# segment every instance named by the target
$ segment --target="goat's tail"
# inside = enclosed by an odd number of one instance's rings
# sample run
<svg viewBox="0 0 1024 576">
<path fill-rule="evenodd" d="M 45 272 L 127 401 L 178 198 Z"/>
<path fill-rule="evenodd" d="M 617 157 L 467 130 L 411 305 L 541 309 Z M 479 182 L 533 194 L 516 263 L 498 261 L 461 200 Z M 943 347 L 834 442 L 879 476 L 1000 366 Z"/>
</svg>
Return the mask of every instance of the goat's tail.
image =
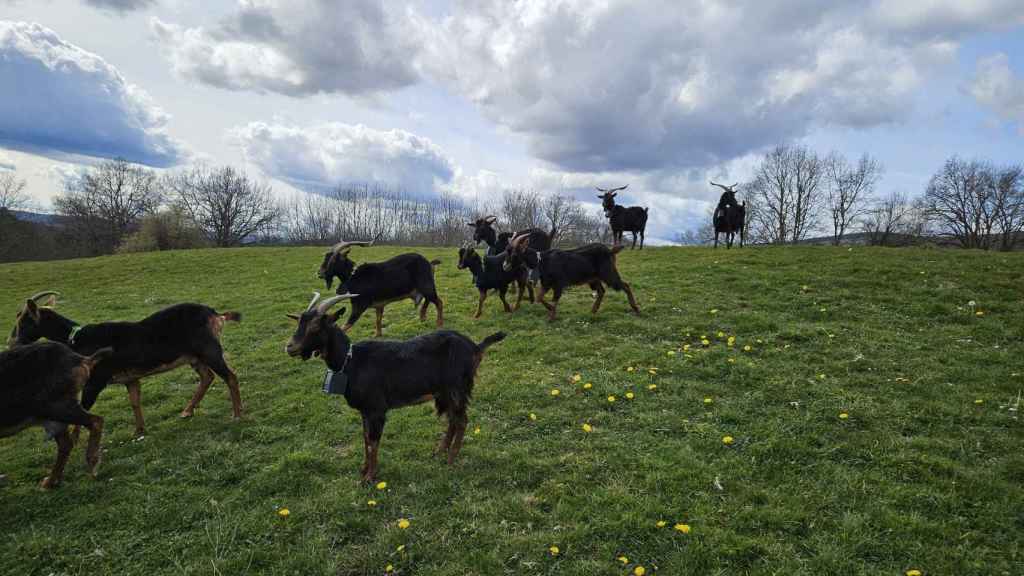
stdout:
<svg viewBox="0 0 1024 576">
<path fill-rule="evenodd" d="M 433 266 L 437 266 L 441 264 L 441 260 L 439 259 L 433 259 L 435 260 L 431 260 L 430 263 Z"/>
<path fill-rule="evenodd" d="M 218 315 L 226 321 L 240 322 L 242 319 L 242 315 L 240 312 L 232 311 L 227 311 Z"/>
<path fill-rule="evenodd" d="M 114 349 L 111 347 L 106 347 L 96 351 L 90 356 L 84 357 L 83 362 L 90 371 L 101 361 L 110 357 L 114 354 Z"/>
<path fill-rule="evenodd" d="M 503 340 L 507 337 L 507 333 L 500 331 L 484 338 L 478 345 L 478 347 L 482 353 L 490 346 Z"/>
</svg>

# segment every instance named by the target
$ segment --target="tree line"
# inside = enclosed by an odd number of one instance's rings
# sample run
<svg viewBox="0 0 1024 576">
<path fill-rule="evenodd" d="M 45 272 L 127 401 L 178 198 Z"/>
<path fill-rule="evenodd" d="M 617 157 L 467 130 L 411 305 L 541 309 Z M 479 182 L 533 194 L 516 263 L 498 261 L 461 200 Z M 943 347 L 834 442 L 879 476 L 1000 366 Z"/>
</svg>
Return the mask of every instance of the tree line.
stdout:
<svg viewBox="0 0 1024 576">
<path fill-rule="evenodd" d="M 751 180 L 740 186 L 741 196 L 747 203 L 748 237 L 752 242 L 770 244 L 794 244 L 808 241 L 814 235 L 826 234 L 835 246 L 855 232 L 865 243 L 879 245 L 904 244 L 937 239 L 966 248 L 1012 250 L 1024 240 L 1024 169 L 1019 165 L 1000 166 L 984 161 L 952 157 L 932 176 L 922 195 L 912 198 L 901 190 L 878 196 L 876 189 L 884 170 L 880 162 L 866 153 L 853 162 L 838 153 L 822 155 L 802 145 L 780 145 L 767 152 L 756 166 Z M 709 214 L 705 226 L 676 237 L 683 243 L 706 243 L 713 238 Z"/>
<path fill-rule="evenodd" d="M 534 227 L 557 228 L 560 246 L 608 240 L 606 220 L 587 213 L 580 202 L 566 195 L 544 195 L 532 190 L 509 190 L 475 208 L 453 194 L 424 197 L 376 184 L 338 186 L 318 194 L 299 193 L 287 198 L 276 197 L 270 185 L 252 178 L 234 167 L 198 165 L 160 175 L 153 170 L 118 159 L 105 161 L 66 181 L 63 191 L 54 199 L 54 225 L 47 226 L 20 221 L 9 211 L 28 207 L 25 182 L 6 172 L 0 175 L 0 240 L 6 240 L 0 252 L 0 261 L 92 256 L 114 253 L 209 247 L 228 247 L 246 244 L 329 244 L 344 239 L 371 239 L 377 242 L 410 245 L 457 245 L 470 236 L 469 222 L 485 213 L 499 216 L 502 229 L 513 231 Z"/>
</svg>

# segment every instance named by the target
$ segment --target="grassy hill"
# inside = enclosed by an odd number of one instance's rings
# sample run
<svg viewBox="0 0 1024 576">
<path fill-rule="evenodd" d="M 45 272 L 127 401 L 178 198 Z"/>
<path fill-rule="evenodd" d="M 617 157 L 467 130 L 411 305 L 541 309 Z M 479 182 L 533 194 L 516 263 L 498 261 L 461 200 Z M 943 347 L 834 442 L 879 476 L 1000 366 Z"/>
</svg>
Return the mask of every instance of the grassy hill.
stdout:
<svg viewBox="0 0 1024 576">
<path fill-rule="evenodd" d="M 62 262 L 0 265 L 1 332 L 6 336 L 18 307 L 31 292 L 60 289 L 59 311 L 80 322 L 139 318 L 173 302 L 196 301 L 246 314 L 243 323 L 226 326 L 222 342 L 239 377 L 247 416 L 233 423 L 226 389 L 218 380 L 193 419 L 177 418 L 196 386 L 196 376 L 186 368 L 142 382 L 148 436 L 136 442 L 125 390 L 109 387 L 93 410 L 108 420 L 99 480 L 84 475 L 84 452 L 76 448 L 63 487 L 49 494 L 36 489 L 56 453 L 39 428 L 0 441 L 0 470 L 9 477 L 0 493 L 0 574 L 384 574 L 390 564 L 395 574 L 627 574 L 642 565 L 647 574 L 899 575 L 912 568 L 927 574 L 1015 575 L 1024 573 L 1024 438 L 1019 405 L 1024 376 L 1024 255 L 954 251 L 797 247 L 713 251 L 705 248 L 666 248 L 622 253 L 619 270 L 636 291 L 644 315 L 628 316 L 624 295 L 610 292 L 598 316 L 589 315 L 590 291 L 578 287 L 565 296 L 557 323 L 548 324 L 539 305 L 506 316 L 492 297 L 480 321 L 470 319 L 477 299 L 468 272 L 455 270 L 455 249 L 422 251 L 444 260 L 437 273 L 448 324 L 477 340 L 501 328 L 511 337 L 490 350 L 479 372 L 465 448 L 451 470 L 430 453 L 443 427 L 426 405 L 391 412 L 381 449 L 382 490 L 360 484 L 361 428 L 358 413 L 320 391 L 323 362 L 290 360 L 282 349 L 294 326 L 283 314 L 301 310 L 320 283 L 313 277 L 323 250 L 312 248 L 216 250 L 119 256 Z M 434 328 L 417 320 L 410 301 L 386 309 L 385 337 L 406 338 Z M 357 261 L 377 260 L 401 251 L 391 247 L 354 250 Z M 372 313 L 352 330 L 358 340 L 372 335 Z"/>
</svg>

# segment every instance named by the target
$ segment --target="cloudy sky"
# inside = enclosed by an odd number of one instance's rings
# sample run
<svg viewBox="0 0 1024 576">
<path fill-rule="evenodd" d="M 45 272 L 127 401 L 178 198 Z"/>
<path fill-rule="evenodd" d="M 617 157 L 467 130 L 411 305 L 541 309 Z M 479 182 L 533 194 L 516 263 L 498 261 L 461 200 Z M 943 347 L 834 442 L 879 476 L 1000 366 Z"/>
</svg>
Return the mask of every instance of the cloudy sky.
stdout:
<svg viewBox="0 0 1024 576">
<path fill-rule="evenodd" d="M 0 0 L 0 170 L 16 170 L 44 209 L 67 175 L 99 159 L 119 156 L 165 170 L 197 161 L 237 164 L 272 181 L 282 195 L 316 191 L 343 182 L 381 182 L 425 195 L 451 191 L 474 203 L 516 186 L 572 194 L 597 206 L 590 187 L 631 184 L 622 201 L 652 207 L 648 236 L 665 239 L 701 220 L 717 195 L 706 180 L 743 181 L 766 146 L 800 141 L 822 151 L 876 155 L 887 168 L 881 189 L 919 193 L 940 162 L 951 155 L 1024 163 L 1024 3 L 1020 0 L 550 0 L 400 1 L 336 0 Z"/>
</svg>

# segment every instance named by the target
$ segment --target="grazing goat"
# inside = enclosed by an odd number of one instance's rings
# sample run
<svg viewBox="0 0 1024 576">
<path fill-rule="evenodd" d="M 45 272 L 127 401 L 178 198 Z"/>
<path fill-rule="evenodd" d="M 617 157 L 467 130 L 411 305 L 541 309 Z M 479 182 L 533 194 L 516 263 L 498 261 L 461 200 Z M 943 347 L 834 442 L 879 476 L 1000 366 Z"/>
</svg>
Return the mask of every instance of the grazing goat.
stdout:
<svg viewBox="0 0 1024 576">
<path fill-rule="evenodd" d="M 512 237 L 529 236 L 529 247 L 536 250 L 545 250 L 550 249 L 558 230 L 554 226 L 548 234 L 537 228 L 524 229 L 514 234 L 507 232 L 497 233 L 493 226 L 498 217 L 492 215 L 484 218 L 480 218 L 466 224 L 474 228 L 473 240 L 477 244 L 483 240 L 488 246 L 488 255 L 497 255 L 506 250 L 508 243 Z"/>
<path fill-rule="evenodd" d="M 638 233 L 640 238 L 640 249 L 643 249 L 645 231 L 648 215 L 648 207 L 624 207 L 615 203 L 615 197 L 618 191 L 626 189 L 628 185 L 617 188 L 609 189 L 596 188 L 603 194 L 596 196 L 601 199 L 605 216 L 609 219 L 609 223 L 613 236 L 613 244 L 617 245 L 622 243 L 623 235 L 625 231 L 631 232 L 633 236 L 632 250 L 636 248 Z"/>
<path fill-rule="evenodd" d="M 487 347 L 506 338 L 503 332 L 495 333 L 477 344 L 457 332 L 445 330 L 434 332 L 404 341 L 367 341 L 354 343 L 335 325 L 346 309 L 328 313 L 331 307 L 342 300 L 359 297 L 353 294 L 335 296 L 320 302 L 318 292 L 301 315 L 288 314 L 299 323 L 286 348 L 287 355 L 307 360 L 314 355 L 322 357 L 330 371 L 328 377 L 332 383 L 340 381 L 344 383 L 332 387 L 343 394 L 349 406 L 359 411 L 363 420 L 364 462 L 361 472 L 363 481 L 372 481 L 378 473 L 378 450 L 388 410 L 433 400 L 437 415 L 447 415 L 448 427 L 437 448 L 437 452 L 446 453 L 449 466 L 453 463 L 461 447 L 468 420 L 467 411 L 477 370 Z"/>
<path fill-rule="evenodd" d="M 226 382 L 231 399 L 234 418 L 241 418 L 242 407 L 237 377 L 225 361 L 219 340 L 225 321 L 240 321 L 241 315 L 236 312 L 219 313 L 208 306 L 191 303 L 177 304 L 163 309 L 137 322 L 110 322 L 82 325 L 59 314 L 51 307 L 38 305 L 38 300 L 45 296 L 57 296 L 56 292 L 46 291 L 29 298 L 19 313 L 9 341 L 11 346 L 31 343 L 41 338 L 66 344 L 79 354 L 90 354 L 102 348 L 114 347 L 114 355 L 96 366 L 83 392 L 82 405 L 87 411 L 92 407 L 101 391 L 111 382 L 125 384 L 134 415 L 136 436 L 142 436 L 145 432 L 141 403 L 140 379 L 172 370 L 184 364 L 190 364 L 199 377 L 199 384 L 193 397 L 181 414 L 182 418 L 191 417 L 212 383 L 215 374 Z"/>
<path fill-rule="evenodd" d="M 549 311 L 549 321 L 554 321 L 557 313 L 557 306 L 563 291 L 567 288 L 578 285 L 586 284 L 596 293 L 591 312 L 596 314 L 602 302 L 605 292 L 604 283 L 617 291 L 625 291 L 630 305 L 634 313 L 640 313 L 630 286 L 621 279 L 616 266 L 616 254 L 622 250 L 624 246 L 618 245 L 610 248 L 602 244 L 591 244 L 565 251 L 556 249 L 541 251 L 531 249 L 527 246 L 525 236 L 512 239 L 508 248 L 504 267 L 508 270 L 524 265 L 537 271 L 541 284 L 538 300 Z M 543 297 L 548 290 L 554 290 L 553 305 L 546 302 Z"/>
<path fill-rule="evenodd" d="M 735 190 L 738 184 L 727 186 L 715 183 L 712 180 L 711 185 L 721 188 L 723 192 L 713 215 L 713 225 L 715 233 L 714 247 L 717 249 L 719 233 L 725 233 L 727 249 L 732 247 L 736 233 L 740 234 L 740 247 L 743 247 L 745 238 L 745 202 L 738 204 L 735 197 Z"/>
<path fill-rule="evenodd" d="M 522 266 L 506 271 L 503 266 L 506 256 L 505 252 L 495 256 L 486 256 L 482 258 L 476 253 L 471 244 L 467 244 L 459 249 L 458 269 L 469 269 L 473 276 L 474 283 L 479 292 L 479 302 L 474 318 L 480 318 L 488 290 L 496 290 L 506 312 L 511 312 L 519 308 L 525 289 L 529 285 L 527 281 L 528 270 Z M 518 291 L 515 307 L 511 309 L 506 299 L 506 294 L 511 283 L 517 283 Z M 530 298 L 532 302 L 533 296 L 531 287 Z"/>
<path fill-rule="evenodd" d="M 353 246 L 370 246 L 372 241 L 339 242 L 330 252 L 326 253 L 317 276 L 325 280 L 327 288 L 331 287 L 334 277 L 340 278 L 337 294 L 350 293 L 360 294 L 352 302 L 352 312 L 342 329 L 347 332 L 368 308 L 374 308 L 376 312 L 375 335 L 379 338 L 382 334 L 383 309 L 387 304 L 411 297 L 415 304 L 420 306 L 420 319 L 424 322 L 429 304 L 434 304 L 437 312 L 437 327 L 443 327 L 443 305 L 437 293 L 432 267 L 440 264 L 440 260 L 428 261 L 421 255 L 413 253 L 401 254 L 383 262 L 362 264 L 357 268 L 348 255 Z"/>
<path fill-rule="evenodd" d="M 0 437 L 11 436 L 30 426 L 41 425 L 57 443 L 57 457 L 50 474 L 41 481 L 41 488 L 48 489 L 57 486 L 60 482 L 74 443 L 68 430 L 68 425 L 85 426 L 90 430 L 86 458 L 89 474 L 94 477 L 101 457 L 100 451 L 103 423 L 103 418 L 85 412 L 79 402 L 79 395 L 96 364 L 114 354 L 112 348 L 104 348 L 89 356 L 82 356 L 61 343 L 43 342 L 13 348 L 0 354 Z"/>
</svg>

